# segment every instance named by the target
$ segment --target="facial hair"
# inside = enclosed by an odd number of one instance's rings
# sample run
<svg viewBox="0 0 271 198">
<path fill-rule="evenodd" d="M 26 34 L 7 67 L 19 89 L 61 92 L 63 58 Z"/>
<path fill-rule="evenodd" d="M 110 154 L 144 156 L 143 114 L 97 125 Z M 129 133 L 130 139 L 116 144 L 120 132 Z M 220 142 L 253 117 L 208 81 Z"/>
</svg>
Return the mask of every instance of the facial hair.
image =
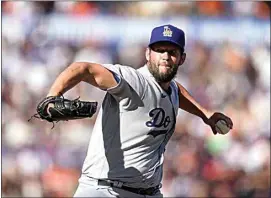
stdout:
<svg viewBox="0 0 271 198">
<path fill-rule="evenodd" d="M 154 77 L 157 82 L 160 83 L 164 83 L 169 82 L 173 79 L 174 79 L 176 75 L 178 70 L 178 66 L 177 64 L 173 64 L 170 68 L 166 73 L 160 73 L 159 70 L 159 65 L 154 64 L 156 63 L 150 62 L 148 64 L 148 68 L 150 72 Z"/>
</svg>

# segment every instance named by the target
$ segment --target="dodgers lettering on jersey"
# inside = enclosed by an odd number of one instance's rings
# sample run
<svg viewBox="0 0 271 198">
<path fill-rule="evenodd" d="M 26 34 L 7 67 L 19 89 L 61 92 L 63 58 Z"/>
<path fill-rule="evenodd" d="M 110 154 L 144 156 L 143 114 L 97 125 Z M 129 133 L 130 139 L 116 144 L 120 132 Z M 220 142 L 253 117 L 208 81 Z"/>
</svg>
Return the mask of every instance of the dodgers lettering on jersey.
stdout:
<svg viewBox="0 0 271 198">
<path fill-rule="evenodd" d="M 83 182 L 89 178 L 110 179 L 124 182 L 126 186 L 147 188 L 146 187 L 158 186 L 162 179 L 162 174 L 163 154 L 168 141 L 174 131 L 179 104 L 178 95 L 178 88 L 174 80 L 170 84 L 171 94 L 169 95 L 163 90 L 150 73 L 146 65 L 141 68 L 136 70 L 127 66 L 106 64 L 108 65 L 102 65 L 115 74 L 119 81 L 117 86 L 108 89 L 97 117 L 91 136 L 87 155 L 82 168 L 82 175 L 79 181 Z"/>
</svg>

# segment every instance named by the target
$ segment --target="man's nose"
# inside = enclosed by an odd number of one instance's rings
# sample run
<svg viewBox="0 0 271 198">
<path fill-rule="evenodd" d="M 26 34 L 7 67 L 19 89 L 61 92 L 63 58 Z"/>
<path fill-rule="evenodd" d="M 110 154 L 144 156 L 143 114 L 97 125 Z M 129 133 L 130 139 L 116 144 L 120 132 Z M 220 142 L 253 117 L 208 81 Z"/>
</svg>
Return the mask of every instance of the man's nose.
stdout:
<svg viewBox="0 0 271 198">
<path fill-rule="evenodd" d="M 169 60 L 169 54 L 166 50 L 163 54 L 162 52 L 162 59 L 165 60 Z"/>
</svg>

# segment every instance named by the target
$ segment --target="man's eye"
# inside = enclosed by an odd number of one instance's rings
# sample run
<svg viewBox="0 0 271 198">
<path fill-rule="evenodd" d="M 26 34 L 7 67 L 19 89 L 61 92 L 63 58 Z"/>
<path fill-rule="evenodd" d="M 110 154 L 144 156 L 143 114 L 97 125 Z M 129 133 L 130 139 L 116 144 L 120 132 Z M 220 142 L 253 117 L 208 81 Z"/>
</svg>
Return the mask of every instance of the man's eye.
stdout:
<svg viewBox="0 0 271 198">
<path fill-rule="evenodd" d="M 176 54 L 176 50 L 169 50 L 168 53 L 172 55 Z"/>
<path fill-rule="evenodd" d="M 177 52 L 177 50 L 172 50 L 160 49 L 156 49 L 153 51 L 159 52 L 157 53 L 162 53 L 167 52 L 172 55 L 175 55 Z"/>
</svg>

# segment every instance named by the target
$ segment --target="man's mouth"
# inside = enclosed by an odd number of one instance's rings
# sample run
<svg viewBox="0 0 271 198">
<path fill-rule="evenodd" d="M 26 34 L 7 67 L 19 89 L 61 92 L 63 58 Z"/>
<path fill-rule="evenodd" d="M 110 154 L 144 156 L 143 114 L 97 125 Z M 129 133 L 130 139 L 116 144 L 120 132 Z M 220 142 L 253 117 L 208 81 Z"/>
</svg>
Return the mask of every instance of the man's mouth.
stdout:
<svg viewBox="0 0 271 198">
<path fill-rule="evenodd" d="M 170 65 L 165 63 L 161 63 L 163 64 L 160 64 L 160 66 L 166 67 L 170 68 Z"/>
</svg>

